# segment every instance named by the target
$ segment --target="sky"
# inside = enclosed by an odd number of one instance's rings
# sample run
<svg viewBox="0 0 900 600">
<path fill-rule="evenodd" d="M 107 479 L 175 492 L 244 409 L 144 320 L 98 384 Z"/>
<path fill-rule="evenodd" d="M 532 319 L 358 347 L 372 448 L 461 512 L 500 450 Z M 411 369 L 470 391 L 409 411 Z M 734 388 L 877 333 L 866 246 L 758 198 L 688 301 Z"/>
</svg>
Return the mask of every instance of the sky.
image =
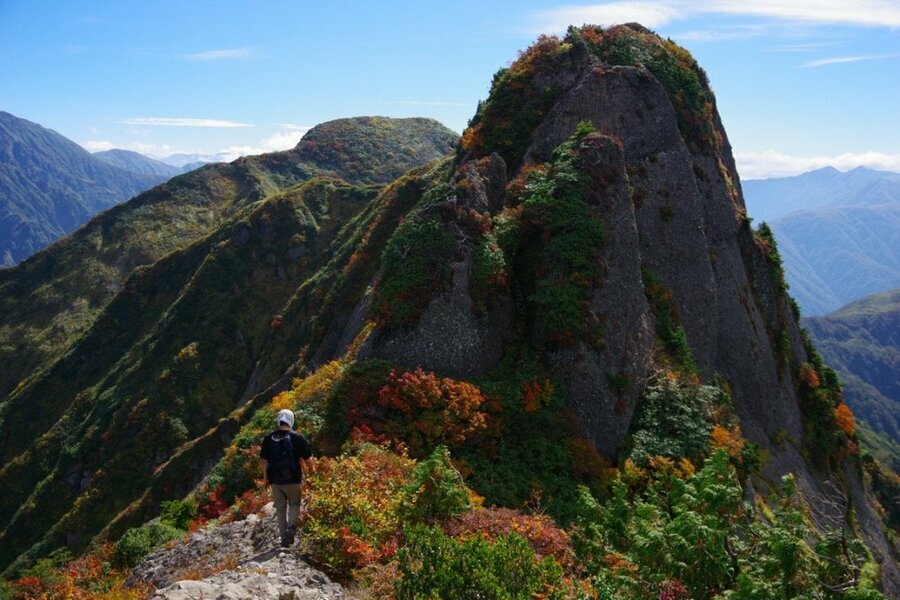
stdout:
<svg viewBox="0 0 900 600">
<path fill-rule="evenodd" d="M 432 117 L 461 133 L 479 101 L 487 96 L 492 75 L 541 34 L 563 34 L 568 24 L 639 22 L 688 49 L 708 73 L 743 179 L 789 175 L 829 165 L 845 170 L 861 165 L 900 172 L 900 0 L 659 0 L 582 3 L 519 1 L 265 1 L 0 0 L 0 109 L 57 131 L 92 151 L 120 147 L 159 157 L 179 153 L 217 154 L 221 160 L 292 147 L 310 126 L 335 118 L 364 115 Z"/>
</svg>

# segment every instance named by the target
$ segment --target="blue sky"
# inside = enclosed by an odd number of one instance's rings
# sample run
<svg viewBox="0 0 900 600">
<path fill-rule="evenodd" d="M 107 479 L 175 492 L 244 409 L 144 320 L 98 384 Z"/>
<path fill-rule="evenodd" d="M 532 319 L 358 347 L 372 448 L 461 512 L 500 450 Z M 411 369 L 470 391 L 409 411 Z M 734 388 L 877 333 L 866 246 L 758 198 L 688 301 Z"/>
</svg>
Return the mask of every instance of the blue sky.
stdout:
<svg viewBox="0 0 900 600">
<path fill-rule="evenodd" d="M 0 0 L 0 109 L 52 128 L 92 150 L 119 146 L 158 156 L 180 152 L 221 153 L 224 158 L 291 147 L 309 126 L 330 119 L 354 115 L 429 116 L 460 132 L 487 91 L 493 72 L 507 64 L 540 33 L 561 33 L 567 24 L 638 21 L 688 48 L 708 72 L 743 178 L 795 173 L 829 164 L 845 169 L 861 165 L 900 170 L 900 0 L 648 0 L 581 4 L 519 1 L 313 2 L 252 1 L 66 1 Z"/>
</svg>

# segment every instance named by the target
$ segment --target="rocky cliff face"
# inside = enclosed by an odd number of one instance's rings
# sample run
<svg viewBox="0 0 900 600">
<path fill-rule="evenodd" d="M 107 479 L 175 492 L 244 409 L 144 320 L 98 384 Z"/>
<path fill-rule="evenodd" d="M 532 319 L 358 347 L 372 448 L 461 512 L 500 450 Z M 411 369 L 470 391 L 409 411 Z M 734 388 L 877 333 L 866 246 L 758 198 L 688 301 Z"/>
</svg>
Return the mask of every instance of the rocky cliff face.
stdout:
<svg viewBox="0 0 900 600">
<path fill-rule="evenodd" d="M 466 377 L 476 377 L 493 369 L 511 332 L 524 327 L 531 342 L 544 350 L 555 381 L 564 388 L 567 403 L 577 414 L 584 433 L 602 453 L 613 455 L 626 444 L 631 421 L 646 383 L 657 371 L 673 368 L 671 335 L 683 336 L 697 376 L 706 381 L 720 380 L 729 390 L 745 436 L 762 447 L 769 457 L 756 485 L 772 485 L 783 473 L 794 472 L 814 511 L 827 522 L 838 523 L 849 496 L 859 514 L 862 532 L 885 567 L 887 585 L 896 585 L 898 575 L 869 503 L 863 500 L 860 471 L 847 468 L 842 475 L 831 474 L 808 444 L 813 435 L 797 375 L 799 366 L 816 362 L 778 277 L 778 261 L 750 227 L 732 154 L 704 74 L 683 50 L 631 24 L 602 32 L 591 28 L 571 32 L 562 43 L 540 42 L 495 80 L 491 95 L 464 136 L 454 184 L 433 207 L 444 224 L 462 231 L 473 210 L 496 229 L 513 219 L 520 232 L 518 255 L 507 266 L 508 285 L 497 287 L 490 307 L 473 317 L 473 259 L 478 244 L 459 232 L 441 293 L 435 293 L 411 327 L 382 322 L 361 354 Z M 574 283 L 582 291 L 573 308 L 580 323 L 565 325 L 541 297 L 541 278 L 557 290 L 572 286 L 573 272 L 561 272 L 546 237 L 564 235 L 553 227 L 553 214 L 529 221 L 528 204 L 510 192 L 531 168 L 557 170 L 553 153 L 585 121 L 596 131 L 582 138 L 574 150 L 578 170 L 588 179 L 583 189 L 587 217 L 603 222 L 603 240 L 585 256 L 597 262 L 585 274 L 592 279 Z M 542 257 L 522 258 L 525 248 L 544 245 Z M 526 135 L 519 135 L 523 117 L 535 124 Z M 563 295 L 549 301 L 566 302 Z"/>
</svg>

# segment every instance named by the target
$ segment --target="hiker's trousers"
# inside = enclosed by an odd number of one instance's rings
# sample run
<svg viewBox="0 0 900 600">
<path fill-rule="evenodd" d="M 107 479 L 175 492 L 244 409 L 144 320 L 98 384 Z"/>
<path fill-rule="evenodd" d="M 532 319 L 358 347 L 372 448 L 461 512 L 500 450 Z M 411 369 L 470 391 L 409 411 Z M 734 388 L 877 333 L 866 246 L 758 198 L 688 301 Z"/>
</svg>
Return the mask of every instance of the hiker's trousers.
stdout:
<svg viewBox="0 0 900 600">
<path fill-rule="evenodd" d="M 274 505 L 277 522 L 280 536 L 284 536 L 289 525 L 296 525 L 300 507 L 300 484 L 271 484 L 271 492 Z"/>
</svg>

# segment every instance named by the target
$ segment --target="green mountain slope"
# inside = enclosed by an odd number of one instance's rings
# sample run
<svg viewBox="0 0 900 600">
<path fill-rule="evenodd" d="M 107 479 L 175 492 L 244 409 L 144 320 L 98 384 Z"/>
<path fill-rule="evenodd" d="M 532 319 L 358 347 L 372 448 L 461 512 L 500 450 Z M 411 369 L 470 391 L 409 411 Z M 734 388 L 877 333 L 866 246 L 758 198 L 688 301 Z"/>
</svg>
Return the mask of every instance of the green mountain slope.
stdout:
<svg viewBox="0 0 900 600">
<path fill-rule="evenodd" d="M 847 401 L 856 413 L 864 419 L 873 430 L 886 436 L 896 443 L 900 443 L 900 288 L 874 295 L 853 303 L 825 316 L 805 319 L 804 323 L 826 361 L 836 369 L 844 384 Z"/>
<path fill-rule="evenodd" d="M 455 134 L 431 119 L 393 119 L 364 117 L 328 122 L 310 130 L 296 148 L 288 151 L 240 159 L 232 163 L 210 165 L 176 178 L 101 215 L 67 239 L 14 268 L 0 273 L 0 399 L 26 380 L 34 370 L 52 361 L 83 333 L 117 292 L 135 267 L 152 263 L 167 254 L 206 236 L 254 202 L 317 175 L 339 177 L 358 184 L 387 183 L 409 169 L 445 154 L 455 139 Z"/>
<path fill-rule="evenodd" d="M 165 175 L 136 173 L 113 166 L 96 158 L 73 142 L 55 132 L 0 110 L 0 267 L 9 267 L 21 261 L 75 229 L 94 215 L 166 179 Z"/>
</svg>

